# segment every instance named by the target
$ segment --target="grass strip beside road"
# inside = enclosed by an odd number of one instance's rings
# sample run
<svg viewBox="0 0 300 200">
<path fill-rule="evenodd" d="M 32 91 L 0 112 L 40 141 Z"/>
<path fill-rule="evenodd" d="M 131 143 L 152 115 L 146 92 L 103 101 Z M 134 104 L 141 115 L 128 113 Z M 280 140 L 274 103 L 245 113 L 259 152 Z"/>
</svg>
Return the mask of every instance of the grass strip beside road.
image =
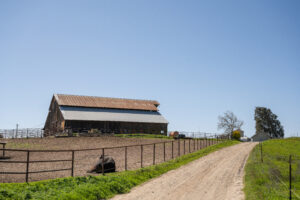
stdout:
<svg viewBox="0 0 300 200">
<path fill-rule="evenodd" d="M 239 143 L 236 141 L 225 141 L 225 142 L 208 147 L 203 149 L 160 164 L 155 165 L 132 171 L 125 171 L 116 173 L 108 174 L 104 176 L 72 177 L 41 181 L 29 183 L 4 183 L 0 184 L 0 199 L 41 199 L 77 200 L 86 199 L 105 199 L 110 198 L 117 194 L 128 193 L 130 189 L 151 179 L 159 176 L 169 171 L 177 168 L 217 150 Z"/>
<path fill-rule="evenodd" d="M 244 189 L 247 200 L 268 199 L 276 200 L 289 198 L 289 155 L 292 154 L 292 183 L 293 199 L 299 199 L 300 193 L 300 138 L 290 138 L 286 139 L 275 139 L 266 141 L 262 143 L 262 148 L 263 162 L 261 162 L 260 146 L 258 145 L 254 148 L 249 157 L 247 163 L 245 167 L 245 187 Z"/>
</svg>

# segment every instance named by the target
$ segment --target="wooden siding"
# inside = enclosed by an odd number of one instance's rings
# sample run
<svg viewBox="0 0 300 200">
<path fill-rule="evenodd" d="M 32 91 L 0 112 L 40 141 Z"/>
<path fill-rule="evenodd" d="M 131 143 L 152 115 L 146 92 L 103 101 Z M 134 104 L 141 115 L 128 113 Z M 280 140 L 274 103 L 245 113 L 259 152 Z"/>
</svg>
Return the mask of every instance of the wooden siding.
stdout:
<svg viewBox="0 0 300 200">
<path fill-rule="evenodd" d="M 55 133 L 64 131 L 64 126 L 63 128 L 64 122 L 64 120 L 62 114 L 56 101 L 55 98 L 52 98 L 51 105 L 50 103 L 49 112 L 46 121 L 44 129 L 44 136 L 48 136 L 56 134 Z"/>
<path fill-rule="evenodd" d="M 115 134 L 122 133 L 143 133 L 156 134 L 160 134 L 162 133 L 166 135 L 167 133 L 167 124 L 144 123 L 126 122 L 118 122 L 98 121 L 66 121 L 65 126 L 66 129 L 69 129 L 73 131 L 71 132 L 86 132 L 92 129 L 98 129 L 100 132 L 105 133 L 117 133 Z"/>
</svg>

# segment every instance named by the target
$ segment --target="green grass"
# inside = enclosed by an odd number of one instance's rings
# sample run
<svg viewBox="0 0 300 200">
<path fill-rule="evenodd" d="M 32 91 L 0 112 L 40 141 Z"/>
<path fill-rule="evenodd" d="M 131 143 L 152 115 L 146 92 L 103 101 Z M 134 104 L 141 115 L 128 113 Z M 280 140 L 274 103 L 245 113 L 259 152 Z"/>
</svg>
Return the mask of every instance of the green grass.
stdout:
<svg viewBox="0 0 300 200">
<path fill-rule="evenodd" d="M 297 196 L 300 197 L 300 138 L 289 138 L 287 139 L 283 139 L 269 140 L 262 143 L 263 155 L 263 163 L 261 162 L 260 149 L 259 144 L 254 148 L 250 155 L 245 168 L 246 173 L 245 178 L 245 186 L 244 190 L 246 195 L 246 200 L 266 199 L 270 199 L 274 200 L 281 199 L 288 199 L 289 192 L 288 188 L 289 184 L 289 166 L 288 162 L 290 153 L 293 155 L 292 160 L 293 160 L 292 167 L 292 178 L 293 199 L 297 199 Z"/>
<path fill-rule="evenodd" d="M 116 134 L 113 136 L 117 137 L 128 138 L 152 138 L 167 139 L 172 139 L 174 138 L 165 135 L 153 134 Z"/>
<path fill-rule="evenodd" d="M 199 158 L 217 150 L 240 142 L 234 141 L 227 141 L 222 143 L 211 146 L 193 153 L 188 154 L 161 164 L 140 169 L 133 171 L 117 172 L 119 173 L 108 174 L 104 176 L 73 177 L 64 178 L 28 183 L 4 183 L 0 184 L 0 199 L 12 199 L 56 199 L 63 200 L 70 199 L 74 200 L 89 199 L 93 200 L 98 199 L 105 199 L 110 198 L 117 194 L 127 193 L 132 188 L 150 179 L 161 175 L 166 172 L 177 168 Z"/>
</svg>

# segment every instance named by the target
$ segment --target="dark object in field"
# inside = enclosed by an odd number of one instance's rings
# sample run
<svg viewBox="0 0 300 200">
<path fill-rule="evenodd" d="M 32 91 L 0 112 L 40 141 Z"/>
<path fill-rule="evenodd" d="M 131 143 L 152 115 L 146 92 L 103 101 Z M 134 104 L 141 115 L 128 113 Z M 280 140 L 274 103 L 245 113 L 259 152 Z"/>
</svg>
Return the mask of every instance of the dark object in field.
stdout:
<svg viewBox="0 0 300 200">
<path fill-rule="evenodd" d="M 10 159 L 10 157 L 6 156 L 5 155 L 5 149 L 7 142 L 3 141 L 2 143 L 0 140 L 0 145 L 2 145 L 2 154 L 0 155 L 0 159 Z"/>
<path fill-rule="evenodd" d="M 177 139 L 185 138 L 187 137 L 183 134 L 179 134 L 174 138 Z"/>
<path fill-rule="evenodd" d="M 115 172 L 116 170 L 115 163 L 114 159 L 110 156 L 107 156 L 105 155 L 103 160 L 103 156 L 101 155 L 98 162 L 97 163 L 92 169 L 87 172 L 90 173 L 94 172 L 98 173 L 102 173 L 102 162 L 104 166 L 104 172 L 106 173 L 111 172 Z"/>
</svg>

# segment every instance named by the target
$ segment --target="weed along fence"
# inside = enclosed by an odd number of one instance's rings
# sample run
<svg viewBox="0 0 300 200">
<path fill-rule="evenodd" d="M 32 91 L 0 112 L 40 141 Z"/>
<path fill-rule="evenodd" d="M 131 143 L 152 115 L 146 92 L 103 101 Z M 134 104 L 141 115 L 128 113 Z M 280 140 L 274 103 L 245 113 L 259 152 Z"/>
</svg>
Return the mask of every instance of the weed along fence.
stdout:
<svg viewBox="0 0 300 200">
<path fill-rule="evenodd" d="M 224 139 L 214 138 L 209 138 L 185 139 L 167 141 L 145 144 L 121 146 L 87 149 L 61 150 L 30 150 L 1 148 L 0 153 L 5 152 L 5 157 L 0 158 L 0 182 L 26 182 L 71 176 L 77 176 L 94 175 L 87 172 L 99 161 L 99 156 L 111 156 L 115 161 L 116 167 L 116 171 L 132 170 L 164 162 L 186 154 L 191 153 L 215 144 L 225 141 Z M 104 175 L 108 171 L 102 167 L 101 173 Z"/>
<path fill-rule="evenodd" d="M 259 143 L 259 150 L 257 153 L 259 157 L 259 162 L 258 164 L 262 165 L 260 173 L 265 176 L 268 176 L 269 180 L 276 180 L 277 185 L 273 186 L 274 190 L 271 191 L 274 193 L 278 193 L 277 195 L 283 199 L 300 199 L 300 156 L 291 154 L 287 155 L 280 155 L 276 154 L 272 155 L 264 153 L 264 147 L 263 143 Z M 284 195 L 281 195 L 283 191 Z"/>
</svg>

